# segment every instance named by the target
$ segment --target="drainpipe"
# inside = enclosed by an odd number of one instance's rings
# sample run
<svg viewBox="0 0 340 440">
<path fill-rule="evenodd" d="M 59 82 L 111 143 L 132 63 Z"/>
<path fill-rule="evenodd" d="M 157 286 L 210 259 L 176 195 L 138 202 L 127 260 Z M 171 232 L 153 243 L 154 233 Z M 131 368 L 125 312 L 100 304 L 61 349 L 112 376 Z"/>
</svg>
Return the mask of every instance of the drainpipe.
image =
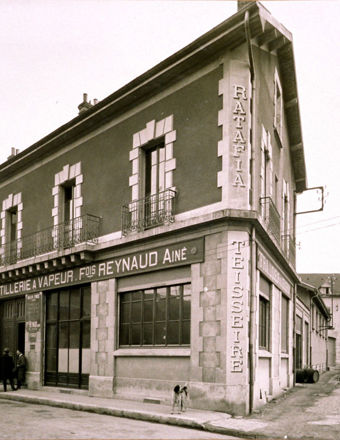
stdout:
<svg viewBox="0 0 340 440">
<path fill-rule="evenodd" d="M 255 104 L 254 106 L 255 98 L 255 71 L 253 55 L 252 47 L 251 42 L 249 22 L 249 11 L 245 12 L 244 22 L 245 32 L 247 42 L 249 65 L 251 85 L 251 99 L 250 104 L 251 122 L 250 137 L 249 141 L 251 150 L 250 169 L 251 181 L 250 193 L 251 193 L 250 201 L 251 209 L 256 211 L 255 199 L 254 201 L 255 176 L 254 168 L 255 156 L 254 140 L 255 138 L 255 126 L 256 122 L 255 115 Z"/>
<path fill-rule="evenodd" d="M 256 256 L 256 240 L 255 228 L 253 225 L 251 235 L 251 261 L 250 284 L 250 305 L 249 328 L 249 413 L 253 413 L 254 395 L 255 371 L 255 366 L 256 358 L 255 354 L 256 340 Z M 252 210 L 256 210 L 254 199 L 255 178 L 254 167 L 255 152 L 254 154 L 255 122 L 254 105 L 255 97 L 255 72 L 249 25 L 249 11 L 245 11 L 244 23 L 245 33 L 247 42 L 249 65 L 251 85 L 251 99 L 250 103 L 251 125 L 249 137 L 250 137 L 249 141 L 251 150 L 250 171 L 251 181 L 250 194 L 250 205 Z"/>
<path fill-rule="evenodd" d="M 296 382 L 296 305 L 297 287 L 297 283 L 295 283 L 293 293 L 293 386 L 295 386 Z"/>
<path fill-rule="evenodd" d="M 253 410 L 254 398 L 255 369 L 256 355 L 255 357 L 256 339 L 256 303 L 257 299 L 256 292 L 256 274 L 257 276 L 256 267 L 256 240 L 255 228 L 253 225 L 251 236 L 251 260 L 250 283 L 250 304 L 249 327 L 249 413 L 251 414 Z"/>
</svg>

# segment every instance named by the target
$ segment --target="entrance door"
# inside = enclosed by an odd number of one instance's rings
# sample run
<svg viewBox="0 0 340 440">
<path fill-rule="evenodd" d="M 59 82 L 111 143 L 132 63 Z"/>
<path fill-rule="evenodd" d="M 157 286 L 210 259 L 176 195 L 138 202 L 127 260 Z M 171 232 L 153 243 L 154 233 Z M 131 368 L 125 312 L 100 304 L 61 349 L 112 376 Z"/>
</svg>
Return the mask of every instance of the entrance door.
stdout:
<svg viewBox="0 0 340 440">
<path fill-rule="evenodd" d="M 16 298 L 18 299 L 8 300 L 1 303 L 0 304 L 0 354 L 6 346 L 14 356 L 18 348 L 24 353 L 25 329 L 25 298 Z"/>
<path fill-rule="evenodd" d="M 49 293 L 46 297 L 46 354 L 45 385 L 78 388 L 88 388 L 88 382 L 90 363 L 90 307 L 91 301 L 90 286 L 66 289 Z"/>
</svg>

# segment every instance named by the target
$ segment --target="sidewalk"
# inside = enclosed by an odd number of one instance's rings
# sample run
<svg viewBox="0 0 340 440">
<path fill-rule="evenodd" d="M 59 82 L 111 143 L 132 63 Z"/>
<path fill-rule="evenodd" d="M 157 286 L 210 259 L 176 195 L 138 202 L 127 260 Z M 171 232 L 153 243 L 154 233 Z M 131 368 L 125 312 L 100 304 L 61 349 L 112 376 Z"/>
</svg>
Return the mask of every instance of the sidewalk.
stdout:
<svg viewBox="0 0 340 440">
<path fill-rule="evenodd" d="M 259 411 L 247 417 L 234 418 L 227 414 L 218 412 L 189 409 L 185 413 L 172 415 L 170 406 L 126 400 L 89 397 L 85 394 L 73 393 L 69 390 L 64 390 L 47 388 L 41 391 L 27 390 L 0 392 L 0 398 L 66 408 L 160 423 L 180 426 L 244 438 L 258 439 L 262 438 L 273 439 L 303 439 L 336 440 L 340 439 L 340 388 L 338 379 L 340 368 L 322 374 L 317 384 L 299 384 L 281 397 L 270 402 Z"/>
</svg>

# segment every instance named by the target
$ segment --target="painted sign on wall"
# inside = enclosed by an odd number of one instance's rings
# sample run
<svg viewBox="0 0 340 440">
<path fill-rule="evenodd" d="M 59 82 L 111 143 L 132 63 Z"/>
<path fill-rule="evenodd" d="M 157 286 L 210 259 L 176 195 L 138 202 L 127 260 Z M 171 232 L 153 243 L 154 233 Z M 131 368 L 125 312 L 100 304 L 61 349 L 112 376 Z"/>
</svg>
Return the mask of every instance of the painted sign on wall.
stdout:
<svg viewBox="0 0 340 440">
<path fill-rule="evenodd" d="M 250 101 L 249 90 L 249 71 L 248 66 L 241 62 L 234 60 L 231 63 L 231 78 L 229 95 L 231 104 L 229 120 L 230 140 L 229 166 L 230 180 L 230 201 L 236 206 L 242 209 L 248 209 L 249 201 L 249 187 L 250 183 L 249 172 L 249 160 L 250 156 L 249 139 L 250 115 L 249 105 Z"/>
<path fill-rule="evenodd" d="M 248 273 L 249 259 L 249 239 L 247 234 L 243 232 L 229 232 L 228 249 L 228 317 L 227 322 L 228 328 L 227 333 L 229 352 L 229 372 L 234 373 L 242 373 L 246 370 L 247 360 L 248 308 L 248 289 L 249 277 Z"/>
<path fill-rule="evenodd" d="M 34 277 L 10 283 L 0 285 L 0 297 L 47 290 L 77 284 L 105 279 L 125 276 L 139 273 L 168 268 L 200 262 L 204 260 L 204 238 L 199 238 L 188 241 L 160 247 L 116 257 L 84 266 L 72 268 L 62 271 Z"/>
<path fill-rule="evenodd" d="M 265 275 L 283 292 L 291 298 L 291 292 L 292 286 L 281 273 L 267 257 L 258 249 L 257 258 L 257 268 Z"/>
</svg>

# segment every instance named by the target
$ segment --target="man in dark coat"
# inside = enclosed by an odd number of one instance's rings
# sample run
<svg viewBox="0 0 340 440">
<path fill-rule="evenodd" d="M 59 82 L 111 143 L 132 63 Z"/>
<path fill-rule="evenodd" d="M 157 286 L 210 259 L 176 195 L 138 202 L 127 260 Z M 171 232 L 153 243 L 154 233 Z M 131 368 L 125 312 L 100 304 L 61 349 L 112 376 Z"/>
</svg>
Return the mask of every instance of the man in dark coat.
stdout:
<svg viewBox="0 0 340 440">
<path fill-rule="evenodd" d="M 5 392 L 7 391 L 7 380 L 11 381 L 10 382 L 11 387 L 13 391 L 15 390 L 14 381 L 13 379 L 14 363 L 12 356 L 9 355 L 9 349 L 5 348 L 1 357 L 0 362 L 1 366 L 0 371 L 1 369 L 1 375 L 3 383 L 3 387 Z"/>
<path fill-rule="evenodd" d="M 21 387 L 25 382 L 26 361 L 24 354 L 19 350 L 17 350 L 16 355 L 16 363 L 17 383 L 17 389 L 20 389 Z"/>
</svg>

